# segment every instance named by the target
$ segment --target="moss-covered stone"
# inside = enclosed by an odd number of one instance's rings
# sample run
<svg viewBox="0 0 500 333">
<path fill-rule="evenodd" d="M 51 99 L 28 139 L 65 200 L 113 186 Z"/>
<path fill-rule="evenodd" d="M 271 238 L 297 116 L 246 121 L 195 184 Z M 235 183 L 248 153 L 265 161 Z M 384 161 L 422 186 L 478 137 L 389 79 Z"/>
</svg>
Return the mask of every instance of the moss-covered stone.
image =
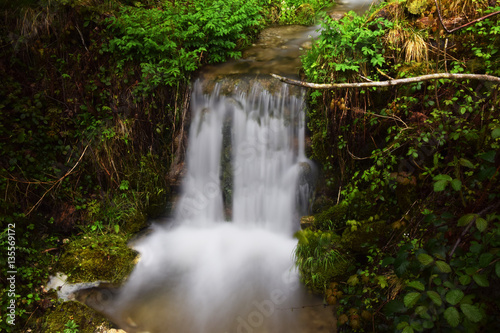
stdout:
<svg viewBox="0 0 500 333">
<path fill-rule="evenodd" d="M 355 226 L 346 228 L 343 233 L 341 239 L 341 243 L 343 247 L 355 253 L 359 253 L 366 254 L 371 245 L 378 245 L 382 246 L 386 237 L 390 234 L 390 228 L 385 221 L 379 220 L 374 220 L 370 219 L 365 221 L 357 222 Z"/>
<path fill-rule="evenodd" d="M 122 282 L 130 273 L 134 265 L 133 261 L 137 254 L 136 252 L 129 248 L 124 238 L 114 234 L 96 235 L 97 236 L 87 235 L 80 239 L 70 242 L 66 247 L 66 249 L 59 262 L 59 270 L 65 272 L 68 276 L 68 282 L 110 281 L 116 283 Z"/>
<path fill-rule="evenodd" d="M 343 202 L 333 206 L 319 213 L 314 216 L 314 228 L 321 230 L 331 230 L 338 229 L 344 223 L 348 209 L 348 206 Z"/>
<path fill-rule="evenodd" d="M 111 327 L 111 325 L 107 319 L 92 309 L 83 304 L 72 301 L 64 302 L 58 305 L 54 308 L 50 310 L 45 318 L 45 322 L 43 326 L 43 331 L 53 333 L 63 332 L 68 327 L 64 326 L 71 320 L 78 326 L 77 329 L 79 333 L 94 333 L 98 327 Z"/>
</svg>

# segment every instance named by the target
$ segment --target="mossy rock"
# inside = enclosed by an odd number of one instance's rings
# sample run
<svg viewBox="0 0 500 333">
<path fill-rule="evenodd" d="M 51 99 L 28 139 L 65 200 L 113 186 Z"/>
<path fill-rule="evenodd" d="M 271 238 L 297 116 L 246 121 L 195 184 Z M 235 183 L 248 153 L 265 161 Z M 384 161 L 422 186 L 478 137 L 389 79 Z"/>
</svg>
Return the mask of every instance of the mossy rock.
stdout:
<svg viewBox="0 0 500 333">
<path fill-rule="evenodd" d="M 314 228 L 321 230 L 332 230 L 337 229 L 343 225 L 346 219 L 346 215 L 348 211 L 348 205 L 342 202 L 342 203 L 332 206 L 325 210 L 319 213 L 314 216 Z"/>
<path fill-rule="evenodd" d="M 83 304 L 78 302 L 70 301 L 68 302 L 64 302 L 51 309 L 46 316 L 43 331 L 54 333 L 63 332 L 67 328 L 65 324 L 72 320 L 78 325 L 77 329 L 79 333 L 94 333 L 97 327 L 102 326 L 110 327 L 112 326 L 107 319 L 97 312 Z"/>
<path fill-rule="evenodd" d="M 355 253 L 366 254 L 371 245 L 382 245 L 386 236 L 390 233 L 390 228 L 385 221 L 381 220 L 368 221 L 360 221 L 360 225 L 356 227 L 356 230 L 352 230 L 351 228 L 347 228 L 343 233 L 341 239 L 341 243 L 343 247 L 350 250 Z"/>
<path fill-rule="evenodd" d="M 67 245 L 64 253 L 59 261 L 59 270 L 65 272 L 68 276 L 68 281 L 74 283 L 78 282 L 107 281 L 115 283 L 121 283 L 132 271 L 134 264 L 133 262 L 138 253 L 129 248 L 124 238 L 114 234 L 106 234 L 104 235 L 87 235 L 80 239 L 71 242 Z"/>
<path fill-rule="evenodd" d="M 148 220 L 146 216 L 142 211 L 136 210 L 134 214 L 128 217 L 121 229 L 126 233 L 131 235 L 135 234 L 149 226 Z M 149 216 L 150 215 L 152 216 L 155 214 L 151 212 L 147 212 Z M 151 209 L 160 208 L 158 207 L 154 207 L 150 206 Z"/>
</svg>

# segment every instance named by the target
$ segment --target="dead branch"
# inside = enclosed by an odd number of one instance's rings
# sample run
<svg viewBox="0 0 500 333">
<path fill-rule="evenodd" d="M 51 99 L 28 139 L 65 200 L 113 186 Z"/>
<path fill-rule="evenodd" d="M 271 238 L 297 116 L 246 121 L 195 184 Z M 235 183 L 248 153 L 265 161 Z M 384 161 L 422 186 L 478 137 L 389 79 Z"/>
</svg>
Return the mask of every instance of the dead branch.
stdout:
<svg viewBox="0 0 500 333">
<path fill-rule="evenodd" d="M 467 80 L 479 80 L 500 83 L 500 77 L 484 74 L 465 74 L 443 73 L 434 73 L 436 74 L 431 74 L 408 78 L 399 79 L 384 81 L 363 82 L 349 83 L 316 84 L 292 79 L 280 76 L 275 74 L 270 74 L 275 78 L 286 83 L 298 86 L 315 89 L 329 89 L 352 88 L 379 87 L 385 87 L 419 82 L 440 79 L 447 79 L 458 80 L 462 79 Z"/>
<path fill-rule="evenodd" d="M 452 33 L 458 30 L 469 26 L 486 19 L 495 15 L 500 14 L 500 11 L 494 12 L 474 20 L 467 23 L 458 27 L 454 28 L 450 30 L 444 25 L 439 6 L 437 0 L 435 0 L 436 7 L 439 19 L 441 24 L 446 31 L 448 33 Z"/>
</svg>

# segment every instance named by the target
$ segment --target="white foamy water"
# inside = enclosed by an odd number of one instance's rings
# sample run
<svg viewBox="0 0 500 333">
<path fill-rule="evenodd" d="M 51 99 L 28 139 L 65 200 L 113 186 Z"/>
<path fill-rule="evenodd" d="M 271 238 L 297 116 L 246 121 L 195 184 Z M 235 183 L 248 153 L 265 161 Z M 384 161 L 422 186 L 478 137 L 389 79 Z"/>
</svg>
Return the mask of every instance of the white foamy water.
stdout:
<svg viewBox="0 0 500 333">
<path fill-rule="evenodd" d="M 153 232 L 134 246 L 140 253 L 141 259 L 120 293 L 110 314 L 114 321 L 130 332 L 205 332 L 209 333 L 240 332 L 305 332 L 312 324 L 303 318 L 306 312 L 321 304 L 321 300 L 306 298 L 294 266 L 293 253 L 296 243 L 293 234 L 299 227 L 298 202 L 304 202 L 308 185 L 300 182 L 301 170 L 309 163 L 304 154 L 304 103 L 302 94 L 292 96 L 285 85 L 277 93 L 271 93 L 256 84 L 247 92 L 237 90 L 230 96 L 221 96 L 218 87 L 210 94 L 203 94 L 198 83 L 194 89 L 192 99 L 192 120 L 189 137 L 186 174 L 183 185 L 183 193 L 177 204 L 174 224 L 167 226 L 156 226 Z M 221 156 L 228 148 L 232 156 L 230 170 L 233 177 L 231 192 L 233 207 L 224 207 L 223 192 L 221 188 Z M 315 332 L 329 332 L 332 326 L 323 322 Z"/>
</svg>

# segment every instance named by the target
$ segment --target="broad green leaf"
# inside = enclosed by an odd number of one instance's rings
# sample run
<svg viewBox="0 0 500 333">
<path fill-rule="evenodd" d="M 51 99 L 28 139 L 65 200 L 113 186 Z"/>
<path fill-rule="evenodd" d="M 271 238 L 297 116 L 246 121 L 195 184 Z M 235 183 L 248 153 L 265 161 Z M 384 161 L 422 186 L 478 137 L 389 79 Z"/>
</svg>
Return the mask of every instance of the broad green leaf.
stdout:
<svg viewBox="0 0 500 333">
<path fill-rule="evenodd" d="M 446 295 L 445 297 L 447 302 L 451 304 L 451 305 L 455 305 L 459 303 L 462 299 L 464 297 L 464 293 L 461 290 L 457 289 L 453 289 L 455 290 L 450 290 Z"/>
<path fill-rule="evenodd" d="M 488 162 L 493 163 L 494 163 L 495 159 L 496 151 L 492 150 L 492 151 L 487 152 L 479 156 L 484 160 Z"/>
<path fill-rule="evenodd" d="M 483 287 L 487 287 L 490 285 L 486 275 L 482 274 L 473 274 L 472 278 L 479 286 Z"/>
<path fill-rule="evenodd" d="M 450 307 L 446 309 L 444 313 L 444 317 L 447 321 L 451 327 L 456 327 L 459 325 L 460 321 L 460 317 L 459 313 L 457 309 L 453 307 Z"/>
<path fill-rule="evenodd" d="M 408 283 L 407 286 L 414 288 L 420 291 L 424 291 L 425 290 L 425 286 L 419 281 L 412 281 Z"/>
<path fill-rule="evenodd" d="M 410 326 L 408 326 L 404 328 L 402 332 L 403 333 L 414 333 L 414 329 Z"/>
<path fill-rule="evenodd" d="M 420 321 L 412 321 L 410 326 L 415 330 L 420 332 L 424 329 L 423 328 L 421 324 Z"/>
<path fill-rule="evenodd" d="M 418 255 L 417 258 L 420 263 L 425 266 L 431 264 L 434 260 L 430 255 L 423 253 L 422 253 Z"/>
<path fill-rule="evenodd" d="M 491 253 L 487 252 L 482 254 L 481 255 L 479 259 L 479 264 L 481 267 L 485 267 L 489 265 L 493 260 L 494 259 L 494 255 Z"/>
<path fill-rule="evenodd" d="M 471 213 L 469 214 L 463 215 L 458 221 L 457 225 L 460 226 L 465 226 L 467 225 L 476 218 L 479 216 L 476 214 Z"/>
<path fill-rule="evenodd" d="M 449 273 L 451 272 L 451 268 L 446 262 L 442 261 L 438 261 L 437 260 L 436 265 L 441 272 L 445 273 Z"/>
<path fill-rule="evenodd" d="M 434 328 L 434 321 L 433 323 L 432 319 L 428 319 L 430 320 L 425 320 L 423 323 L 423 327 L 428 330 Z"/>
<path fill-rule="evenodd" d="M 385 305 L 384 308 L 383 313 L 389 316 L 395 315 L 393 314 L 397 313 L 402 313 L 406 311 L 406 309 L 403 303 L 399 300 L 392 300 Z"/>
<path fill-rule="evenodd" d="M 451 184 L 452 188 L 456 191 L 460 191 L 460 190 L 462 186 L 462 182 L 458 179 L 453 179 L 455 180 L 452 180 L 450 184 Z"/>
<path fill-rule="evenodd" d="M 481 218 L 477 218 L 476 221 L 476 225 L 477 229 L 481 232 L 485 231 L 487 229 L 488 223 L 485 219 Z"/>
<path fill-rule="evenodd" d="M 440 174 L 435 176 L 434 175 L 433 180 L 438 181 L 443 180 L 448 181 L 452 181 L 452 178 L 448 175 L 444 174 Z"/>
<path fill-rule="evenodd" d="M 403 322 L 401 322 L 395 327 L 400 330 L 405 328 L 406 327 L 410 326 L 409 325 L 409 323 L 405 321 Z"/>
<path fill-rule="evenodd" d="M 428 307 L 423 305 L 421 305 L 415 308 L 415 313 L 418 315 L 422 318 L 427 319 L 431 319 L 431 317 L 428 312 Z"/>
<path fill-rule="evenodd" d="M 384 268 L 385 267 L 389 265 L 394 263 L 395 259 L 396 258 L 390 257 L 385 257 L 382 262 L 381 264 Z"/>
<path fill-rule="evenodd" d="M 455 287 L 455 286 L 452 282 L 448 281 L 444 281 L 443 286 L 449 289 L 454 289 Z"/>
<path fill-rule="evenodd" d="M 347 283 L 348 284 L 352 286 L 354 286 L 358 284 L 359 283 L 359 279 L 357 275 L 353 275 L 348 278 Z"/>
<path fill-rule="evenodd" d="M 408 293 L 404 298 L 404 304 L 406 307 L 406 308 L 410 309 L 414 306 L 421 296 L 421 294 L 417 292 L 411 292 L 413 293 Z"/>
<path fill-rule="evenodd" d="M 495 270 L 497 277 L 499 277 L 500 279 L 500 261 L 496 263 L 495 266 Z"/>
<path fill-rule="evenodd" d="M 462 285 L 466 285 L 470 284 L 472 279 L 471 280 L 471 276 L 465 274 L 465 275 L 460 276 L 459 280 Z"/>
<path fill-rule="evenodd" d="M 434 192 L 439 192 L 444 190 L 449 182 L 448 180 L 439 180 L 434 183 Z"/>
<path fill-rule="evenodd" d="M 478 306 L 467 304 L 462 304 L 461 303 L 460 308 L 464 314 L 470 321 L 474 322 L 478 322 L 482 320 L 483 316 L 481 312 L 477 307 Z"/>
<path fill-rule="evenodd" d="M 377 281 L 379 285 L 382 289 L 386 287 L 388 287 L 388 285 L 389 285 L 386 277 L 384 276 L 377 276 Z"/>
<path fill-rule="evenodd" d="M 462 158 L 460 158 L 459 162 L 461 166 L 467 167 L 473 169 L 474 167 L 474 165 L 469 160 Z"/>
<path fill-rule="evenodd" d="M 494 128 L 492 131 L 491 135 L 493 139 L 496 139 L 500 137 L 500 127 L 496 127 L 498 128 Z"/>
<path fill-rule="evenodd" d="M 441 297 L 437 292 L 433 291 L 427 291 L 427 295 L 437 306 L 441 306 L 442 305 L 442 301 Z"/>
</svg>

